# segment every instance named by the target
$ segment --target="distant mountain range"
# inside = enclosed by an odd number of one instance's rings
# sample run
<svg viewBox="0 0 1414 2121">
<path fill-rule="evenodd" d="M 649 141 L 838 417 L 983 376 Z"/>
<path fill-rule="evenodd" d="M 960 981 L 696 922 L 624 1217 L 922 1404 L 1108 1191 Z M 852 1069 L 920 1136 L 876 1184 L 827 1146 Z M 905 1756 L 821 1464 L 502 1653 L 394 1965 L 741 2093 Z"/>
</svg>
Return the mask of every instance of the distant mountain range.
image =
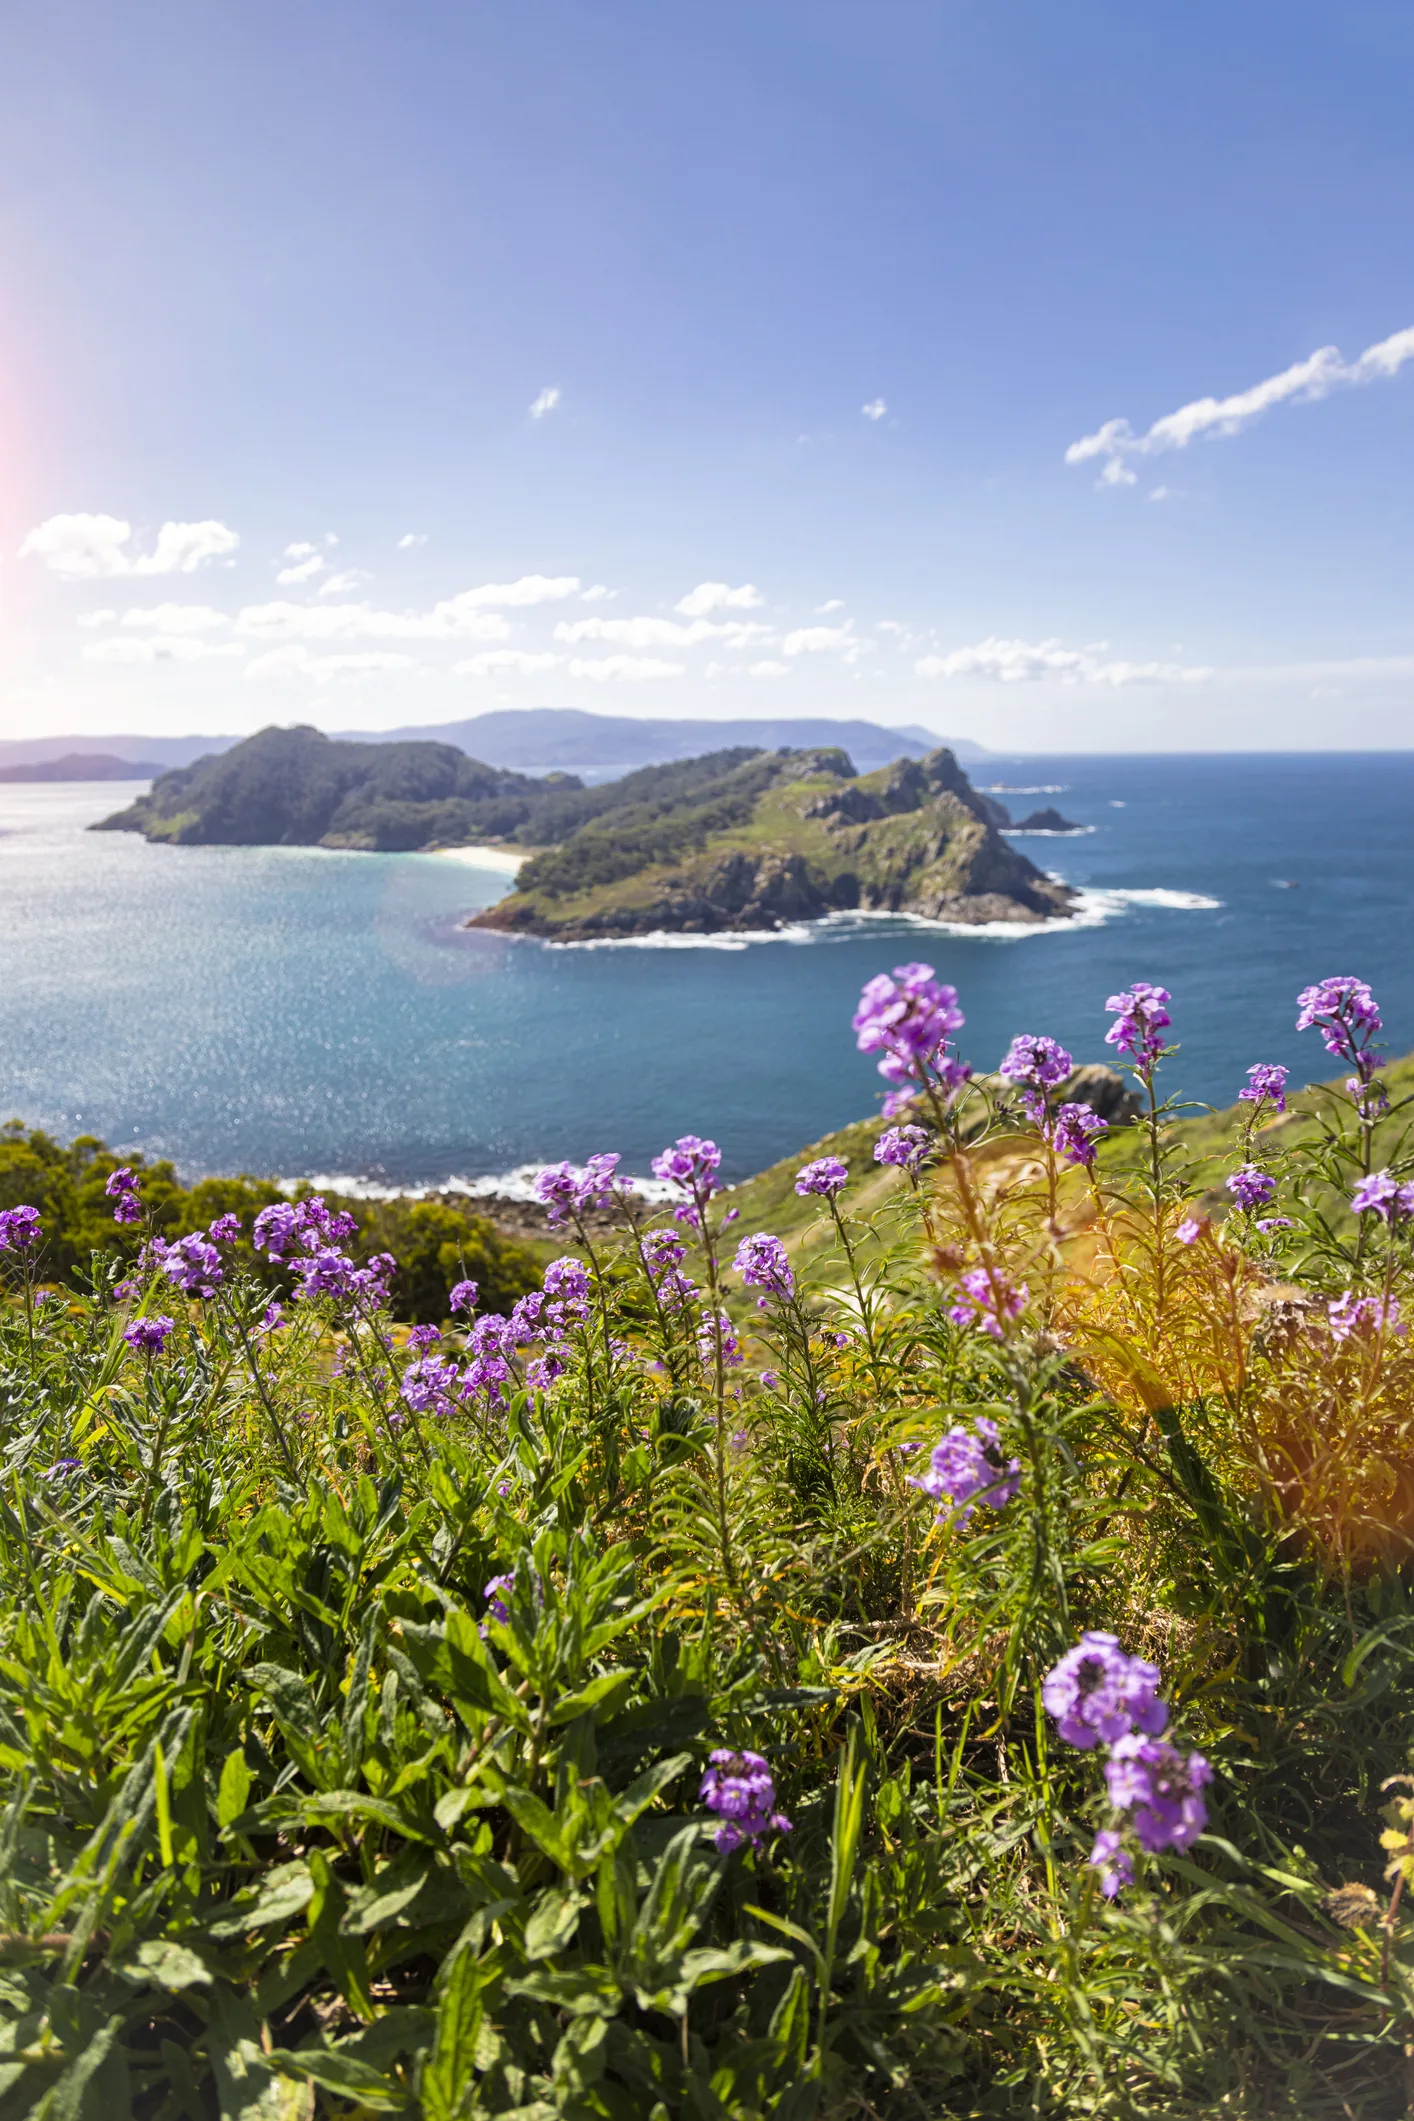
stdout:
<svg viewBox="0 0 1414 2121">
<path fill-rule="evenodd" d="M 131 759 L 101 752 L 70 752 L 54 758 L 25 762 L 0 764 L 0 783 L 37 783 L 150 780 L 167 768 L 153 759 Z"/>
<path fill-rule="evenodd" d="M 843 747 L 861 772 L 868 772 L 902 757 L 922 757 L 945 741 L 960 760 L 976 763 L 993 755 L 968 740 L 943 739 L 917 725 L 893 729 L 864 720 L 838 720 L 820 717 L 719 721 L 601 715 L 580 710 L 542 708 L 491 712 L 455 722 L 344 734 L 364 743 L 425 740 L 449 744 L 490 765 L 519 772 L 570 771 L 595 780 L 724 748 Z M 69 736 L 0 740 L 0 768 L 36 766 L 95 754 L 132 763 L 138 779 L 232 749 L 242 739 L 232 736 L 157 737 L 146 735 Z"/>
</svg>

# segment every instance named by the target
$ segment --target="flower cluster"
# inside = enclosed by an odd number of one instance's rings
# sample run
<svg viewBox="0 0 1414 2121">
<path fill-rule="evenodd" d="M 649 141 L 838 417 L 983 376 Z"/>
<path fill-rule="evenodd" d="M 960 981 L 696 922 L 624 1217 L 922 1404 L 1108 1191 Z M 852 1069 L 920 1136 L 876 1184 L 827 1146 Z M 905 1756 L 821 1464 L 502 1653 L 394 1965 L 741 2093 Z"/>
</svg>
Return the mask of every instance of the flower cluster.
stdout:
<svg viewBox="0 0 1414 2121">
<path fill-rule="evenodd" d="M 160 1352 L 175 1328 L 175 1322 L 170 1316 L 156 1315 L 133 1319 L 123 1330 L 122 1337 L 128 1347 L 138 1352 L 151 1353 Z"/>
<path fill-rule="evenodd" d="M 31 1205 L 21 1205 L 13 1209 L 0 1212 L 0 1252 L 9 1250 L 19 1252 L 27 1251 L 37 1244 L 42 1233 L 39 1211 Z"/>
<path fill-rule="evenodd" d="M 747 1286 L 756 1287 L 781 1297 L 790 1297 L 794 1292 L 794 1279 L 785 1248 L 780 1239 L 767 1233 L 756 1233 L 742 1239 L 736 1251 L 734 1268 Z M 762 1295 L 757 1304 L 764 1307 L 767 1298 Z"/>
<path fill-rule="evenodd" d="M 970 1079 L 971 1070 L 948 1052 L 949 1038 L 966 1023 L 955 988 L 937 981 L 932 965 L 913 963 L 894 968 L 892 975 L 880 974 L 866 983 L 852 1021 L 859 1052 L 880 1054 L 878 1070 L 896 1089 L 885 1101 L 885 1115 L 892 1117 L 905 1108 L 913 1094 L 933 1083 L 952 1093 Z"/>
<path fill-rule="evenodd" d="M 1368 984 L 1352 976 L 1331 976 L 1304 989 L 1298 997 L 1297 1029 L 1318 1028 L 1327 1051 L 1357 1070 L 1350 1087 L 1353 1095 L 1367 1085 L 1381 1062 L 1371 1048 L 1372 1037 L 1382 1028 L 1382 1019 Z"/>
<path fill-rule="evenodd" d="M 1074 1071 L 1073 1057 L 1055 1040 L 1047 1036 L 1022 1034 L 1015 1037 L 998 1070 L 1002 1078 L 1021 1089 L 1023 1106 L 1033 1121 L 1039 1124 L 1045 1120 L 1049 1092 L 1064 1083 Z"/>
<path fill-rule="evenodd" d="M 217 1245 L 198 1231 L 169 1243 L 159 1238 L 154 1241 L 152 1249 L 154 1258 L 167 1279 L 186 1294 L 208 1299 L 215 1297 L 224 1280 L 224 1268 Z"/>
<path fill-rule="evenodd" d="M 1357 1215 L 1373 1213 L 1388 1224 L 1394 1224 L 1414 1213 L 1414 1182 L 1399 1183 L 1387 1168 L 1362 1178 L 1352 1192 L 1351 1206 Z"/>
<path fill-rule="evenodd" d="M 1226 1180 L 1226 1187 L 1240 1208 L 1249 1212 L 1267 1204 L 1276 1193 L 1276 1180 L 1250 1163 L 1233 1172 Z"/>
<path fill-rule="evenodd" d="M 725 1312 L 715 1314 L 709 1309 L 703 1309 L 697 1332 L 697 1342 L 701 1360 L 705 1366 L 712 1367 L 716 1364 L 719 1348 L 721 1361 L 724 1368 L 739 1366 L 743 1360 L 742 1352 L 731 1320 Z"/>
<path fill-rule="evenodd" d="M 654 1176 L 663 1181 L 671 1182 L 694 1195 L 708 1198 L 721 1189 L 717 1176 L 721 1161 L 721 1150 L 713 1141 L 687 1134 L 653 1158 L 651 1168 Z"/>
<path fill-rule="evenodd" d="M 105 1196 L 114 1200 L 113 1219 L 117 1224 L 129 1224 L 140 1220 L 142 1211 L 138 1177 L 131 1167 L 120 1167 L 111 1173 L 105 1185 Z"/>
<path fill-rule="evenodd" d="M 1161 1034 L 1172 1022 L 1166 1006 L 1171 998 L 1169 991 L 1149 982 L 1135 981 L 1128 990 L 1108 998 L 1105 1008 L 1118 1014 L 1106 1035 L 1106 1041 L 1131 1060 L 1141 1073 L 1149 1073 L 1166 1048 Z"/>
<path fill-rule="evenodd" d="M 832 1199 L 842 1191 L 848 1180 L 847 1165 L 839 1158 L 828 1156 L 810 1162 L 798 1172 L 795 1184 L 796 1194 L 803 1196 L 817 1195 Z"/>
<path fill-rule="evenodd" d="M 1114 1634 L 1090 1630 L 1058 1662 L 1043 1682 L 1042 1702 L 1064 1741 L 1086 1751 L 1100 1742 L 1112 1745 L 1135 1728 L 1157 1736 L 1168 1724 L 1168 1708 L 1156 1693 L 1162 1678 L 1155 1665 L 1124 1652 Z"/>
<path fill-rule="evenodd" d="M 503 1574 L 490 1579 L 483 1588 L 483 1596 L 487 1601 L 487 1609 L 490 1616 L 504 1624 L 509 1620 L 509 1613 L 503 1596 L 513 1589 L 513 1577 Z"/>
<path fill-rule="evenodd" d="M 949 1430 L 933 1448 L 927 1471 L 906 1481 L 940 1505 L 939 1520 L 965 1528 L 978 1504 L 998 1510 L 1014 1497 L 1020 1488 L 1020 1461 L 1015 1458 L 1005 1461 L 999 1449 L 999 1431 L 995 1422 L 981 1415 L 971 1430 L 960 1425 Z"/>
<path fill-rule="evenodd" d="M 252 1241 L 256 1248 L 265 1251 L 273 1260 L 285 1260 L 293 1249 L 310 1253 L 336 1246 L 357 1233 L 357 1220 L 346 1211 L 331 1211 L 321 1196 L 313 1195 L 297 1202 L 280 1202 L 269 1205 L 258 1213 L 253 1226 Z"/>
<path fill-rule="evenodd" d="M 1385 1333 L 1401 1337 L 1408 1331 L 1402 1322 L 1399 1303 L 1396 1298 L 1377 1295 L 1361 1296 L 1354 1291 L 1350 1291 L 1328 1304 L 1327 1315 L 1331 1334 L 1337 1342 L 1345 1342 L 1355 1336 L 1365 1337 Z"/>
<path fill-rule="evenodd" d="M 1286 1108 L 1286 1087 L 1289 1071 L 1285 1066 L 1273 1064 L 1255 1064 L 1247 1070 L 1249 1081 L 1247 1086 L 1239 1092 L 1239 1100 L 1257 1105 L 1270 1102 L 1278 1115 L 1284 1113 Z"/>
<path fill-rule="evenodd" d="M 927 1129 L 917 1124 L 888 1128 L 877 1139 L 873 1153 L 875 1162 L 902 1168 L 915 1176 L 927 1156 L 931 1143 L 931 1137 Z"/>
<path fill-rule="evenodd" d="M 591 1156 L 583 1167 L 564 1162 L 540 1169 L 532 1183 L 536 1200 L 547 1207 L 550 1226 L 557 1227 L 570 1218 L 577 1219 L 589 1210 L 604 1206 L 613 1199 L 618 1189 L 615 1174 L 621 1159 L 617 1153 L 602 1153 Z"/>
<path fill-rule="evenodd" d="M 399 1388 L 401 1398 L 412 1412 L 443 1415 L 450 1411 L 451 1397 L 458 1380 L 455 1362 L 431 1355 L 424 1355 L 413 1361 L 404 1372 Z"/>
<path fill-rule="evenodd" d="M 1061 1105 L 1047 1125 L 1046 1138 L 1053 1150 L 1074 1165 L 1089 1167 L 1096 1161 L 1098 1136 L 1107 1131 L 1108 1123 L 1088 1105 L 1076 1102 L 1068 1102 Z"/>
<path fill-rule="evenodd" d="M 1164 1734 L 1170 1714 L 1158 1691 L 1161 1681 L 1157 1667 L 1124 1651 L 1114 1635 L 1092 1630 L 1058 1662 L 1043 1682 L 1042 1699 L 1062 1738 L 1085 1751 L 1103 1742 L 1109 1749 L 1105 1785 L 1115 1812 L 1128 1813 L 1139 1845 L 1148 1853 L 1191 1846 L 1208 1822 L 1201 1790 L 1213 1779 L 1210 1764 L 1197 1752 L 1184 1756 Z M 1102 1893 L 1111 1899 L 1133 1880 L 1133 1864 L 1115 1827 L 1099 1832 L 1087 1862 L 1098 1872 Z"/>
<path fill-rule="evenodd" d="M 449 1295 L 449 1310 L 453 1316 L 474 1308 L 479 1294 L 479 1284 L 473 1280 L 465 1279 L 456 1283 L 452 1288 Z"/>
<path fill-rule="evenodd" d="M 732 1853 L 748 1840 L 757 1846 L 768 1832 L 792 1832 L 792 1822 L 776 1809 L 776 1795 L 773 1776 L 764 1758 L 752 1751 L 713 1750 L 698 1793 L 708 1809 L 724 1820 L 714 1835 L 714 1844 L 720 1853 Z"/>
<path fill-rule="evenodd" d="M 958 1300 L 949 1308 L 948 1317 L 962 1327 L 977 1326 L 994 1340 L 1003 1338 L 1004 1322 L 1020 1316 L 1030 1294 L 1026 1284 L 1013 1286 L 999 1269 L 978 1268 L 960 1276 Z"/>
</svg>

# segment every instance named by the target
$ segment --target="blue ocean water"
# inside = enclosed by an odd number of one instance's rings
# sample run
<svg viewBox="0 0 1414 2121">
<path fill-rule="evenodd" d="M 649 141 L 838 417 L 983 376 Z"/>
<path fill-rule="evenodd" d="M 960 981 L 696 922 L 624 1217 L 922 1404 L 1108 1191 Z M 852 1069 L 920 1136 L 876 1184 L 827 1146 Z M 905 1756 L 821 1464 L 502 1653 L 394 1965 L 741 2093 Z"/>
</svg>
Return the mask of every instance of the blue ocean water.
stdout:
<svg viewBox="0 0 1414 2121">
<path fill-rule="evenodd" d="M 999 760 L 973 773 L 978 783 L 1064 791 L 1008 798 L 1015 815 L 1048 801 L 1093 830 L 1082 838 L 1019 840 L 1035 860 L 1088 890 L 1086 925 L 1010 938 L 942 931 L 891 919 L 838 923 L 743 947 L 553 948 L 460 928 L 462 916 L 502 894 L 505 878 L 443 857 L 360 855 L 286 849 L 170 849 L 82 829 L 136 792 L 122 787 L 0 787 L 0 1109 L 68 1136 L 85 1130 L 199 1170 L 353 1175 L 397 1184 L 501 1174 L 529 1161 L 617 1148 L 639 1172 L 662 1143 L 686 1130 L 714 1135 L 735 1178 L 872 1109 L 879 1079 L 854 1049 L 848 1021 L 864 979 L 905 959 L 924 958 L 958 986 L 969 1020 L 962 1047 L 978 1066 L 993 1066 L 1015 1031 L 1051 1032 L 1083 1059 L 1104 1058 L 1105 996 L 1138 976 L 1173 989 L 1178 1087 L 1191 1098 L 1231 1102 L 1251 1061 L 1286 1061 L 1301 1078 L 1324 1073 L 1320 1046 L 1294 1030 L 1296 990 L 1327 973 L 1358 972 L 1376 987 L 1393 1050 L 1414 1047 L 1414 754 Z"/>
</svg>

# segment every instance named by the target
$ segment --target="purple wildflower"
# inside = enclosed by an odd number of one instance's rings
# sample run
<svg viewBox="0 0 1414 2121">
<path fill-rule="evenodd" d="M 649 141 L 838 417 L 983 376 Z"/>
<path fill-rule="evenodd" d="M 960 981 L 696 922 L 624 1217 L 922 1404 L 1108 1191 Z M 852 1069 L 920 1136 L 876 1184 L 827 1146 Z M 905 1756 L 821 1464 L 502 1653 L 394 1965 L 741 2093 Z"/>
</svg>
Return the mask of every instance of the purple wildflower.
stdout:
<svg viewBox="0 0 1414 2121">
<path fill-rule="evenodd" d="M 279 1202 L 268 1205 L 257 1213 L 253 1227 L 252 1240 L 255 1248 L 266 1251 L 272 1259 L 283 1259 L 295 1241 L 300 1228 L 299 1209 L 291 1202 Z"/>
<path fill-rule="evenodd" d="M 876 1140 L 873 1155 L 876 1162 L 906 1169 L 911 1174 L 916 1174 L 926 1157 L 931 1143 L 931 1136 L 925 1128 L 916 1124 L 888 1128 Z"/>
<path fill-rule="evenodd" d="M 429 1324 L 414 1325 L 407 1335 L 407 1342 L 410 1347 L 420 1350 L 434 1346 L 441 1340 L 442 1336 L 439 1328 Z"/>
<path fill-rule="evenodd" d="M 1372 1036 L 1382 1028 L 1382 1019 L 1368 984 L 1352 976 L 1330 976 L 1303 990 L 1299 996 L 1296 1029 L 1318 1028 L 1327 1051 L 1355 1066 L 1357 1089 L 1366 1084 L 1379 1062 L 1369 1049 Z"/>
<path fill-rule="evenodd" d="M 1206 1219 L 1188 1216 L 1176 1227 L 1175 1234 L 1178 1241 L 1186 1246 L 1191 1246 L 1199 1240 L 1207 1226 Z"/>
<path fill-rule="evenodd" d="M 848 1180 L 847 1165 L 836 1157 L 824 1157 L 812 1161 L 799 1171 L 795 1184 L 795 1192 L 800 1196 L 819 1195 L 832 1199 L 843 1189 Z"/>
<path fill-rule="evenodd" d="M 1025 1284 L 1014 1287 L 1000 1271 L 979 1268 L 961 1276 L 959 1286 L 963 1293 L 949 1309 L 949 1318 L 961 1327 L 976 1326 L 995 1340 L 1003 1338 L 1004 1322 L 1020 1315 L 1029 1297 L 1029 1290 Z"/>
<path fill-rule="evenodd" d="M 1197 1752 L 1185 1757 L 1166 1739 L 1132 1733 L 1114 1740 L 1105 1772 L 1110 1803 L 1118 1810 L 1133 1811 L 1136 1836 L 1146 1852 L 1156 1853 L 1168 1848 L 1187 1849 L 1207 1825 L 1207 1809 L 1199 1791 L 1214 1778 L 1210 1764 Z"/>
<path fill-rule="evenodd" d="M 301 1283 L 295 1295 L 301 1300 L 311 1300 L 320 1296 L 348 1296 L 356 1294 L 360 1288 L 359 1271 L 352 1260 L 334 1247 L 322 1247 L 310 1256 L 294 1263 Z"/>
<path fill-rule="evenodd" d="M 1386 1168 L 1362 1178 L 1353 1189 L 1351 1205 L 1356 1214 L 1374 1213 L 1387 1223 L 1395 1223 L 1414 1213 L 1414 1182 L 1399 1183 Z"/>
<path fill-rule="evenodd" d="M 552 1347 L 545 1350 L 541 1356 L 532 1360 L 526 1365 L 525 1374 L 527 1385 L 536 1390 L 547 1390 L 565 1370 L 566 1365 L 559 1351 Z"/>
<path fill-rule="evenodd" d="M 135 1319 L 124 1328 L 122 1336 L 127 1345 L 135 1351 L 149 1353 L 160 1352 L 168 1338 L 175 1329 L 175 1321 L 169 1316 L 157 1315 Z"/>
<path fill-rule="evenodd" d="M 404 1373 L 399 1386 L 400 1395 L 412 1412 L 444 1414 L 449 1410 L 451 1394 L 458 1380 L 456 1367 L 453 1362 L 428 1354 L 412 1362 Z"/>
<path fill-rule="evenodd" d="M 543 1328 L 544 1295 L 539 1292 L 530 1292 L 521 1298 L 514 1306 L 507 1322 L 507 1339 L 510 1347 L 517 1347 L 540 1336 Z"/>
<path fill-rule="evenodd" d="M 1047 1138 L 1052 1148 L 1073 1165 L 1089 1167 L 1095 1163 L 1097 1151 L 1097 1137 L 1107 1130 L 1108 1123 L 1084 1103 L 1069 1102 L 1060 1106 L 1049 1125 Z"/>
<path fill-rule="evenodd" d="M 998 1448 L 999 1431 L 996 1423 L 983 1415 L 976 1420 L 974 1430 L 958 1425 L 949 1430 L 933 1448 L 926 1473 L 909 1477 L 907 1484 L 922 1491 L 938 1504 L 951 1504 L 951 1509 L 940 1508 L 939 1520 L 965 1527 L 978 1503 L 998 1510 L 1014 1497 L 1020 1488 L 1020 1462 L 1015 1458 L 1005 1461 Z"/>
<path fill-rule="evenodd" d="M 1271 1103 L 1279 1115 L 1286 1110 L 1286 1087 L 1289 1071 L 1285 1066 L 1274 1064 L 1255 1064 L 1247 1070 L 1249 1079 L 1248 1086 L 1239 1092 L 1239 1101 L 1247 1101 L 1259 1105 L 1265 1102 Z"/>
<path fill-rule="evenodd" d="M 207 1298 L 215 1296 L 224 1278 L 224 1272 L 218 1249 L 200 1233 L 193 1233 L 169 1244 L 159 1240 L 155 1248 L 161 1268 L 167 1278 L 187 1294 Z"/>
<path fill-rule="evenodd" d="M 1401 1320 L 1400 1306 L 1396 1298 L 1381 1296 L 1360 1296 L 1352 1290 L 1328 1304 L 1327 1313 L 1332 1336 L 1341 1343 L 1356 1335 L 1363 1338 L 1383 1331 L 1401 1338 L 1408 1330 Z"/>
<path fill-rule="evenodd" d="M 1294 1228 L 1293 1218 L 1278 1216 L 1258 1220 L 1256 1227 L 1259 1233 L 1266 1234 L 1277 1230 Z"/>
<path fill-rule="evenodd" d="M 532 1181 L 535 1197 L 549 1210 L 548 1219 L 552 1227 L 557 1227 L 568 1218 L 577 1218 L 587 1211 L 607 1204 L 617 1192 L 615 1173 L 621 1158 L 616 1152 L 592 1155 L 583 1167 L 564 1162 L 543 1168 Z"/>
<path fill-rule="evenodd" d="M 1166 1006 L 1171 998 L 1169 991 L 1146 981 L 1135 981 L 1130 989 L 1108 998 L 1105 1008 L 1119 1013 L 1105 1040 L 1131 1059 L 1141 1072 L 1150 1071 L 1164 1050 L 1162 1033 L 1172 1022 Z"/>
<path fill-rule="evenodd" d="M 232 1243 L 239 1237 L 242 1226 L 242 1220 L 236 1213 L 230 1212 L 217 1218 L 209 1227 L 208 1236 L 213 1243 Z"/>
<path fill-rule="evenodd" d="M 718 1851 L 728 1855 L 749 1840 L 757 1846 L 768 1832 L 792 1832 L 792 1822 L 776 1810 L 776 1795 L 773 1776 L 763 1756 L 750 1751 L 713 1750 L 698 1793 L 707 1808 L 724 1819 L 713 1838 Z"/>
<path fill-rule="evenodd" d="M 965 1022 L 954 987 L 937 982 L 932 965 L 912 963 L 894 968 L 892 976 L 880 974 L 865 984 L 852 1023 L 859 1052 L 880 1053 L 879 1072 L 894 1086 L 925 1084 L 945 1053 L 948 1040 Z"/>
<path fill-rule="evenodd" d="M 105 1195 L 115 1201 L 113 1218 L 116 1223 L 129 1224 L 140 1220 L 142 1211 L 139 1189 L 140 1181 L 131 1167 L 119 1167 L 111 1173 L 105 1185 Z"/>
<path fill-rule="evenodd" d="M 1226 1181 L 1226 1188 L 1233 1196 L 1238 1207 L 1249 1212 L 1267 1204 L 1276 1193 L 1276 1181 L 1252 1164 L 1247 1164 L 1231 1174 Z"/>
<path fill-rule="evenodd" d="M 261 1328 L 263 1332 L 269 1333 L 283 1329 L 286 1323 L 283 1303 L 275 1301 L 268 1305 L 262 1315 Z"/>
<path fill-rule="evenodd" d="M 1099 1873 L 1101 1893 L 1108 1899 L 1115 1899 L 1122 1890 L 1133 1883 L 1134 1871 L 1132 1858 L 1123 1847 L 1120 1834 L 1112 1829 L 1104 1829 L 1097 1833 L 1087 1864 Z"/>
<path fill-rule="evenodd" d="M 721 1160 L 721 1151 L 714 1142 L 691 1134 L 680 1138 L 652 1160 L 651 1170 L 656 1178 L 674 1183 L 693 1196 L 695 1201 L 705 1200 L 721 1189 L 717 1175 Z"/>
<path fill-rule="evenodd" d="M 41 1234 L 40 1212 L 31 1205 L 22 1205 L 7 1211 L 0 1211 L 0 1250 L 27 1251 L 37 1243 Z"/>
<path fill-rule="evenodd" d="M 81 1471 L 81 1463 L 77 1458 L 67 1457 L 57 1461 L 46 1470 L 44 1477 L 50 1481 L 61 1481 L 71 1473 Z"/>
<path fill-rule="evenodd" d="M 577 1304 L 585 1304 L 589 1294 L 589 1276 L 584 1264 L 572 1255 L 567 1255 L 550 1263 L 545 1270 L 543 1284 L 546 1297 Z"/>
<path fill-rule="evenodd" d="M 1077 1645 L 1060 1659 L 1043 1682 L 1042 1698 L 1046 1709 L 1056 1722 L 1061 1738 L 1080 1749 L 1091 1750 L 1099 1740 L 1112 1745 L 1135 1727 L 1153 1736 L 1163 1731 L 1168 1721 L 1168 1709 L 1157 1693 L 1162 1678 L 1156 1666 L 1124 1652 L 1113 1634 L 1088 1630 Z"/>
<path fill-rule="evenodd" d="M 704 1365 L 715 1365 L 719 1346 L 723 1368 L 739 1366 L 744 1359 L 730 1319 L 725 1313 L 717 1313 L 715 1320 L 710 1310 L 703 1310 L 697 1333 L 699 1354 Z"/>
<path fill-rule="evenodd" d="M 503 1596 L 513 1590 L 513 1578 L 509 1573 L 491 1578 L 483 1588 L 483 1596 L 486 1600 L 489 1615 L 503 1624 L 509 1621 L 509 1613 Z"/>
<path fill-rule="evenodd" d="M 735 1255 L 734 1267 L 746 1285 L 760 1288 L 781 1297 L 790 1297 L 794 1292 L 794 1279 L 785 1248 L 780 1239 L 767 1233 L 756 1233 L 741 1239 Z"/>
<path fill-rule="evenodd" d="M 1023 1034 L 1015 1037 L 998 1070 L 1002 1077 L 1022 1089 L 1024 1106 L 1031 1118 L 1038 1123 L 1045 1119 L 1047 1092 L 1063 1084 L 1073 1072 L 1073 1057 L 1051 1037 Z"/>
<path fill-rule="evenodd" d="M 461 1280 L 453 1286 L 449 1295 L 449 1311 L 454 1315 L 474 1307 L 479 1293 L 479 1285 L 473 1280 Z"/>
</svg>

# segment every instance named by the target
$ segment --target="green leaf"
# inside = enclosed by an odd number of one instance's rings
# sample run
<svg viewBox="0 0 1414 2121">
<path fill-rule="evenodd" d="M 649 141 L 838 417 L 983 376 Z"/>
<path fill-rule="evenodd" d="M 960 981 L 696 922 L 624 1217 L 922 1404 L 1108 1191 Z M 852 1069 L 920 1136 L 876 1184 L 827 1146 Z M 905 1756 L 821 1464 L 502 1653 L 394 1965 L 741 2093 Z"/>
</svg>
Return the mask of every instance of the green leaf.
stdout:
<svg viewBox="0 0 1414 2121">
<path fill-rule="evenodd" d="M 473 2111 L 476 2098 L 475 2069 L 477 2049 L 484 2019 L 484 1992 L 494 1975 L 468 1950 L 462 1950 L 444 1967 L 433 2048 L 422 2072 L 420 2091 L 424 2121 L 461 2121 Z"/>
<path fill-rule="evenodd" d="M 407 2093 L 370 2064 L 333 2048 L 289 2050 L 276 2048 L 269 2051 L 267 2058 L 273 2068 L 302 2081 L 310 2081 L 358 2102 L 361 2106 L 377 2111 L 406 2111 L 409 2104 Z"/>
<path fill-rule="evenodd" d="M 153 1939 L 140 1944 L 135 1951 L 114 1966 L 114 1970 L 126 1978 L 136 1981 L 148 1980 L 173 1993 L 192 1987 L 210 1985 L 213 1977 L 205 1962 L 190 1948 L 173 1939 Z"/>
<path fill-rule="evenodd" d="M 636 1675 L 631 1671 L 619 1670 L 601 1675 L 576 1692 L 560 1698 L 550 1713 L 549 1722 L 557 1727 L 592 1708 L 605 1706 L 610 1712 L 632 1689 Z"/>
<path fill-rule="evenodd" d="M 587 1894 L 553 1890 L 542 1895 L 526 1923 L 523 1948 L 526 1958 L 533 1961 L 553 1957 L 568 1946 L 576 1934 L 582 1909 L 589 1904 Z"/>
</svg>

